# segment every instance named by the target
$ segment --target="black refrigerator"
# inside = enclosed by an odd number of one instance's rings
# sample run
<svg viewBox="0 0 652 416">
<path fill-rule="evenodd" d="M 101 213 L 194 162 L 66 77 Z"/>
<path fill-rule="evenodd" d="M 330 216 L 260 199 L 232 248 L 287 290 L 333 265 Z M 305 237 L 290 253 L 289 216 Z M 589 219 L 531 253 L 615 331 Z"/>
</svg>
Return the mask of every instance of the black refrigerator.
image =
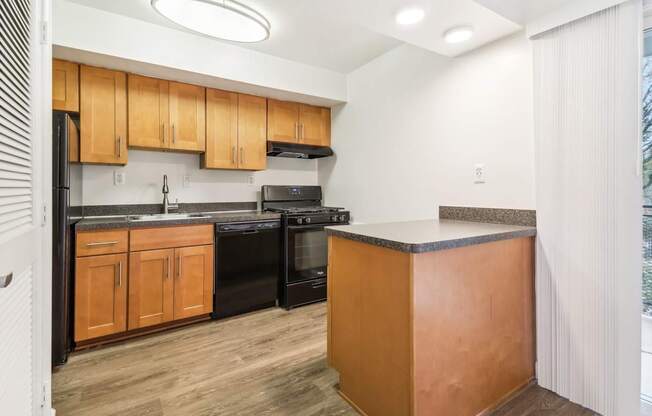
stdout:
<svg viewBox="0 0 652 416">
<path fill-rule="evenodd" d="M 53 193 L 52 198 L 53 216 L 52 301 L 52 367 L 64 364 L 72 347 L 74 263 L 74 236 L 73 229 L 74 225 L 82 216 L 82 166 L 71 162 L 71 151 L 78 151 L 78 140 L 79 136 L 78 119 L 76 115 L 58 111 L 53 111 L 52 178 Z"/>
</svg>

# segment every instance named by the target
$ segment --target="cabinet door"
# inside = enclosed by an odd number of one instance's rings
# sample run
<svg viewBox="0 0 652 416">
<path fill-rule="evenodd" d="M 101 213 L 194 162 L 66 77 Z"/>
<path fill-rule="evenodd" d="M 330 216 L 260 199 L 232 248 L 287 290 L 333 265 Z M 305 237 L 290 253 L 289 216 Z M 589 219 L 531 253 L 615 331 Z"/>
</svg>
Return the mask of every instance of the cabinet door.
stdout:
<svg viewBox="0 0 652 416">
<path fill-rule="evenodd" d="M 127 290 L 128 281 L 127 270 L 127 254 L 117 254 L 113 255 L 95 256 L 76 259 L 75 292 L 75 332 L 74 338 L 77 342 L 122 332 L 126 330 Z"/>
<path fill-rule="evenodd" d="M 300 142 L 306 144 L 320 146 L 330 146 L 330 136 L 331 122 L 330 109 L 302 104 L 300 106 Z"/>
<path fill-rule="evenodd" d="M 267 138 L 269 141 L 292 142 L 294 143 L 298 141 L 299 117 L 299 103 L 274 100 L 270 99 L 268 102 L 268 131 Z"/>
<path fill-rule="evenodd" d="M 52 104 L 53 110 L 57 110 L 75 112 L 79 112 L 79 65 L 75 63 L 54 59 L 52 70 Z"/>
<path fill-rule="evenodd" d="M 205 99 L 205 88 L 193 85 L 174 82 L 169 82 L 169 107 L 171 138 L 170 149 L 199 152 L 204 152 L 206 144 Z"/>
<path fill-rule="evenodd" d="M 158 250 L 130 253 L 129 272 L 129 309 L 128 326 L 129 330 L 165 323 L 174 319 L 173 305 L 174 293 L 173 266 L 174 249 Z"/>
<path fill-rule="evenodd" d="M 129 146 L 145 148 L 165 149 L 169 147 L 169 120 L 168 91 L 169 85 L 168 81 L 130 74 L 128 78 L 128 122 Z"/>
<path fill-rule="evenodd" d="M 121 72 L 85 66 L 81 66 L 81 90 L 80 109 L 81 131 L 81 163 L 120 164 L 127 164 L 127 109 L 126 74 Z"/>
<path fill-rule="evenodd" d="M 174 319 L 181 319 L 211 313 L 213 309 L 212 299 L 213 289 L 213 245 L 180 248 L 175 249 L 176 277 L 174 285 Z"/>
<path fill-rule="evenodd" d="M 201 159 L 203 168 L 210 168 L 233 169 L 237 169 L 238 127 L 238 94 L 230 92 L 212 89 L 206 89 L 206 150 Z"/>
<path fill-rule="evenodd" d="M 80 160 L 80 149 L 79 128 L 72 119 L 73 118 L 68 118 L 69 143 L 69 152 L 68 156 L 69 162 L 74 163 L 78 163 Z"/>
<path fill-rule="evenodd" d="M 239 168 L 247 170 L 265 170 L 267 159 L 266 155 L 267 145 L 266 137 L 267 119 L 267 101 L 265 98 L 240 94 L 238 102 L 238 122 Z"/>
</svg>

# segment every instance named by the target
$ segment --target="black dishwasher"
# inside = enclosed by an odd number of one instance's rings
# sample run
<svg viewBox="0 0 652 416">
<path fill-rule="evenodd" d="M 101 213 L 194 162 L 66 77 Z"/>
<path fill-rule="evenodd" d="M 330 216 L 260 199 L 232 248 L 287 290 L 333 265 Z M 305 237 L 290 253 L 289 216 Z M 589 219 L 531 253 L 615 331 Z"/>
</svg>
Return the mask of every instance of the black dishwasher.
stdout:
<svg viewBox="0 0 652 416">
<path fill-rule="evenodd" d="M 222 318 L 269 307 L 276 306 L 280 272 L 281 239 L 280 230 L 280 220 L 270 221 L 223 224 L 216 225 L 215 261 L 215 283 L 214 308 L 213 319 Z"/>
</svg>

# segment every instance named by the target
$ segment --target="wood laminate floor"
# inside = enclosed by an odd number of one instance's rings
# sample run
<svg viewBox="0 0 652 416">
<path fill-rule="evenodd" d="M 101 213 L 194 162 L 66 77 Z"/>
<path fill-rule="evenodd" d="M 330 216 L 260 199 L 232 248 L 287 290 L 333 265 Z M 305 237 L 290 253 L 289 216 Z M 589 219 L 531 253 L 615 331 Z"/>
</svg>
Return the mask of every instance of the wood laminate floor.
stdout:
<svg viewBox="0 0 652 416">
<path fill-rule="evenodd" d="M 326 367 L 326 304 L 318 304 L 287 312 L 280 309 L 272 309 L 219 322 L 207 322 L 102 348 L 72 355 L 68 363 L 53 374 L 53 402 L 59 416 L 218 416 L 277 415 L 307 416 L 314 415 L 353 415 L 357 414 L 338 395 L 335 389 L 338 375 Z M 497 412 L 494 416 L 586 416 L 595 414 L 536 386 L 532 386 Z"/>
</svg>

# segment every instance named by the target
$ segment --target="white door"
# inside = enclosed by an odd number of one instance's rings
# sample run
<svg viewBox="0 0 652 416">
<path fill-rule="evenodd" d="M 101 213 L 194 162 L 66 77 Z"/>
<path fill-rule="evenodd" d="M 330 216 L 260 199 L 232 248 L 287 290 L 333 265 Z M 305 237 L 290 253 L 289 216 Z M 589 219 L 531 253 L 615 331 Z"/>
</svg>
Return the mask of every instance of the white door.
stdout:
<svg viewBox="0 0 652 416">
<path fill-rule="evenodd" d="M 44 144 L 51 128 L 48 124 L 51 116 L 44 102 L 50 96 L 46 86 L 50 75 L 47 39 L 42 40 L 39 24 L 43 19 L 43 5 L 50 4 L 41 0 L 0 0 L 0 415 L 22 416 L 48 414 L 50 410 L 48 386 L 49 374 L 49 347 L 50 337 L 46 330 L 50 314 L 47 310 L 50 280 L 48 263 L 43 256 L 49 246 L 47 228 L 43 219 L 43 199 L 45 187 L 42 163 L 44 159 Z"/>
</svg>

